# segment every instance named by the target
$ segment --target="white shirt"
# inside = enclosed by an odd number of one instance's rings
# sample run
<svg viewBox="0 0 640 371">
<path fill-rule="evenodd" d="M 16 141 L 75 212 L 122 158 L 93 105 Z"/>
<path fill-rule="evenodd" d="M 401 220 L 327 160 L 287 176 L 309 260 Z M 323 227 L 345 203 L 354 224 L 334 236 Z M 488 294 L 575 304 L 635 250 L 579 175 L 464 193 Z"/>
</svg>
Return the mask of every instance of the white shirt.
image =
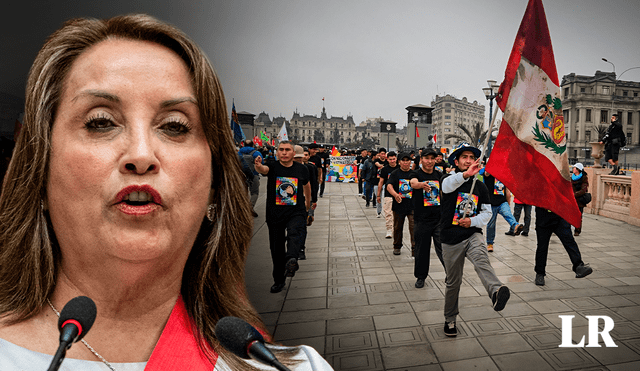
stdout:
<svg viewBox="0 0 640 371">
<path fill-rule="evenodd" d="M 52 355 L 37 352 L 21 347 L 0 338 L 0 370 L 5 371 L 42 371 L 47 370 L 53 358 Z M 297 371 L 328 371 L 333 370 L 330 365 L 326 362 L 314 348 L 302 345 L 296 348 L 300 351 L 291 358 L 301 362 L 292 370 Z M 108 367 L 100 361 L 91 361 L 67 358 L 62 363 L 59 369 L 61 371 L 109 371 Z M 147 362 L 140 362 L 138 363 L 110 363 L 116 371 L 143 371 Z M 213 371 L 230 371 L 228 365 L 220 358 L 219 358 Z M 259 363 L 253 360 L 247 360 L 246 362 L 259 369 L 268 370 L 274 370 L 274 368 Z M 267 345 L 272 350 L 285 349 L 286 347 Z M 85 346 L 80 343 L 73 346 Z"/>
</svg>

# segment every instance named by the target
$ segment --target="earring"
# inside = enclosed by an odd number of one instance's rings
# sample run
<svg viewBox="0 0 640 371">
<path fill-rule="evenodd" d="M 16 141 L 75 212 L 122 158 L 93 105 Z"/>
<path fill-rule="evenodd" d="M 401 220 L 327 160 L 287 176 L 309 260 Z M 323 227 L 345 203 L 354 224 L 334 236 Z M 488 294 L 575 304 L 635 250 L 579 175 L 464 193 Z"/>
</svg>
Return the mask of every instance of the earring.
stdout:
<svg viewBox="0 0 640 371">
<path fill-rule="evenodd" d="M 211 222 L 213 222 L 214 218 L 215 208 L 214 204 L 209 204 L 206 215 L 208 220 Z"/>
</svg>

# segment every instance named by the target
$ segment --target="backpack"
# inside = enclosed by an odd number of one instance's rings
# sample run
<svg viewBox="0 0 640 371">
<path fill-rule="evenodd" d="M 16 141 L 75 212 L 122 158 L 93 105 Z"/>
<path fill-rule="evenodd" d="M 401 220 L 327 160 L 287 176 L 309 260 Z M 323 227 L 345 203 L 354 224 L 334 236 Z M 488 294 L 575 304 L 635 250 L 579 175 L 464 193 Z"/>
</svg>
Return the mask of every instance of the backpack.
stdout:
<svg viewBox="0 0 640 371">
<path fill-rule="evenodd" d="M 254 150 L 247 154 L 239 155 L 240 162 L 242 166 L 242 171 L 246 178 L 247 185 L 249 186 L 252 184 L 255 173 L 255 165 L 253 155 L 256 150 Z"/>
</svg>

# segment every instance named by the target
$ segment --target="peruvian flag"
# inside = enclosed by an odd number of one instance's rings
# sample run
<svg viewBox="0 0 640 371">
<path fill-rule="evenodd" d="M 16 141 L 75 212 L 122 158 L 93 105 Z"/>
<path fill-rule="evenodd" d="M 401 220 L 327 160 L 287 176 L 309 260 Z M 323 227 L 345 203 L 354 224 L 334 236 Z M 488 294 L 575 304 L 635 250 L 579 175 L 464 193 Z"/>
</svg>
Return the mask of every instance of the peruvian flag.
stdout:
<svg viewBox="0 0 640 371">
<path fill-rule="evenodd" d="M 541 207 L 552 211 L 574 226 L 581 227 L 581 216 L 572 188 L 568 161 L 567 144 L 558 77 L 546 18 L 541 0 L 530 0 L 519 28 L 496 101 L 503 112 L 502 124 L 488 163 L 486 170 L 502 182 L 523 203 Z"/>
<path fill-rule="evenodd" d="M 416 137 L 420 137 L 417 124 L 416 125 L 415 127 Z"/>
<path fill-rule="evenodd" d="M 258 146 L 262 146 L 262 141 L 260 137 L 258 136 L 254 136 L 253 140 L 254 144 L 254 145 Z"/>
<path fill-rule="evenodd" d="M 437 143 L 437 133 L 435 133 L 434 132 L 433 139 L 434 144 Z"/>
</svg>

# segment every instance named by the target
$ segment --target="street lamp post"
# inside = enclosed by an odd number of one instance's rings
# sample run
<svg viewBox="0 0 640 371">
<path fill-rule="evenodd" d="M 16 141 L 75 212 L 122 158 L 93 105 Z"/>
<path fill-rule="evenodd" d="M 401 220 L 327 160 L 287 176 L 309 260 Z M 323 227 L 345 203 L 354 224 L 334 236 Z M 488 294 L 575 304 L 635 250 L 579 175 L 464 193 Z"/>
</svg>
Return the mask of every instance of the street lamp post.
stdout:
<svg viewBox="0 0 640 371">
<path fill-rule="evenodd" d="M 487 80 L 489 87 L 484 88 L 482 89 L 485 95 L 486 99 L 490 101 L 489 118 L 489 126 L 491 126 L 492 118 L 492 111 L 493 111 L 492 107 L 494 98 L 498 95 L 499 86 L 495 80 Z M 487 157 L 491 156 L 490 155 L 492 144 L 492 129 L 494 128 L 489 127 L 488 136 L 489 134 L 489 139 L 486 151 Z"/>
</svg>

